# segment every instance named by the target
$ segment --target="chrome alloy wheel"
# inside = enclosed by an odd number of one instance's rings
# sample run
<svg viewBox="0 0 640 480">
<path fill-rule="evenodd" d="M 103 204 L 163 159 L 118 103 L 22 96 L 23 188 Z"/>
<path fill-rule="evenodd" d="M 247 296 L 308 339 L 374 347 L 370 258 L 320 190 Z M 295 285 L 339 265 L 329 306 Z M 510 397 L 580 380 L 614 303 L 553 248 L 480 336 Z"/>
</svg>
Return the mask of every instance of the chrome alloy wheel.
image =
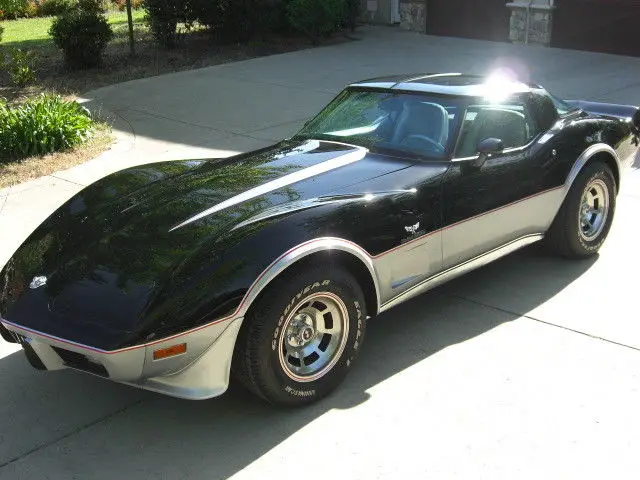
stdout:
<svg viewBox="0 0 640 480">
<path fill-rule="evenodd" d="M 294 308 L 283 324 L 279 340 L 279 359 L 284 372 L 292 379 L 298 382 L 310 382 L 319 379 L 333 368 L 344 350 L 348 336 L 349 326 L 347 307 L 339 297 L 329 292 L 320 292 L 305 299 Z"/>
<path fill-rule="evenodd" d="M 609 207 L 609 192 L 605 183 L 600 179 L 595 179 L 588 184 L 583 193 L 579 214 L 579 229 L 581 237 L 586 241 L 590 241 L 597 237 L 602 231 L 606 223 Z"/>
</svg>

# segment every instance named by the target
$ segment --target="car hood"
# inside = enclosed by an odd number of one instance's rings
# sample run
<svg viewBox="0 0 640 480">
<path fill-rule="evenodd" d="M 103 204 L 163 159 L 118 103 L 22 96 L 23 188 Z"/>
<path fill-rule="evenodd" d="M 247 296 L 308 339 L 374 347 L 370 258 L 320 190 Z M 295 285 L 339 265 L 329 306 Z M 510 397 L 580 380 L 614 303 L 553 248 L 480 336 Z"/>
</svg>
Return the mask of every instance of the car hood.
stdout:
<svg viewBox="0 0 640 480">
<path fill-rule="evenodd" d="M 167 162 L 132 168 L 109 176 L 88 187 L 64 204 L 33 233 L 8 262 L 0 278 L 0 314 L 6 319 L 35 330 L 105 349 L 115 348 L 134 338 L 160 291 L 175 278 L 175 273 L 206 245 L 208 255 L 216 256 L 216 247 L 226 233 L 246 220 L 278 205 L 312 199 L 408 166 L 403 161 L 383 161 L 369 156 L 366 149 L 332 142 L 308 140 L 296 142 L 284 142 L 272 147 L 226 159 Z M 40 285 L 33 280 L 37 277 L 46 278 L 46 284 Z"/>
</svg>

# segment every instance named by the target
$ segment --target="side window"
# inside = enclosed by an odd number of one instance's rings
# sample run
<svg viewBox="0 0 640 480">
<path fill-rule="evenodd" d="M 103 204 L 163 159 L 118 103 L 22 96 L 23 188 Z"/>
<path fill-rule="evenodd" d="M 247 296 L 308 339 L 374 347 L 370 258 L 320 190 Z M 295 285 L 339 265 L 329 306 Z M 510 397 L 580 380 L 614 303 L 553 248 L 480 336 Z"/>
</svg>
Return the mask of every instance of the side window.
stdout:
<svg viewBox="0 0 640 480">
<path fill-rule="evenodd" d="M 469 157 L 477 155 L 477 145 L 486 138 L 497 138 L 502 140 L 505 148 L 517 148 L 527 144 L 541 131 L 527 103 L 519 98 L 497 104 L 473 104 L 468 107 L 464 118 L 459 142 L 456 157 Z"/>
</svg>

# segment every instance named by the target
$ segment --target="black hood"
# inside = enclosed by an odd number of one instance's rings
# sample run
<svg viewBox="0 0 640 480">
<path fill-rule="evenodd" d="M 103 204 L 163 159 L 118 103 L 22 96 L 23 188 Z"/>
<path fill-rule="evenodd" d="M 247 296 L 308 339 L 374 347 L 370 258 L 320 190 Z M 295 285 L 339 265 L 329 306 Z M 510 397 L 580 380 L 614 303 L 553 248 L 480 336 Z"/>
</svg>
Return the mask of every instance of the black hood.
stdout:
<svg viewBox="0 0 640 480">
<path fill-rule="evenodd" d="M 0 280 L 0 312 L 5 319 L 39 331 L 82 343 L 91 341 L 90 346 L 111 350 L 134 338 L 154 305 L 158 293 L 175 278 L 175 274 L 206 247 L 210 259 L 217 254 L 216 247 L 227 232 L 247 219 L 275 206 L 318 197 L 408 166 L 403 162 L 377 161 L 369 158 L 365 149 L 331 142 L 309 140 L 282 143 L 273 147 L 226 159 L 165 162 L 128 169 L 109 176 L 88 187 L 64 204 L 27 239 L 4 268 Z M 31 289 L 29 285 L 35 277 L 46 277 L 46 285 Z"/>
</svg>

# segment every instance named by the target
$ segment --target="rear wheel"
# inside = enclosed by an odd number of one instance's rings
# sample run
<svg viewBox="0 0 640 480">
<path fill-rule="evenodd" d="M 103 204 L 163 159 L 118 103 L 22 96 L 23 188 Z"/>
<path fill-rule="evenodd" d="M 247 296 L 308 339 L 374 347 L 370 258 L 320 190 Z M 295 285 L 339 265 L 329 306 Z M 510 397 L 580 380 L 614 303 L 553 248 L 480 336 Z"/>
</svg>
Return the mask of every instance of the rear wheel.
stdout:
<svg viewBox="0 0 640 480">
<path fill-rule="evenodd" d="M 603 244 L 607 237 L 613 220 L 616 202 L 616 186 L 613 174 L 606 164 L 599 162 L 593 162 L 584 167 L 576 179 L 553 223 L 547 234 L 547 245 L 555 252 L 566 257 L 583 258 L 596 254 Z"/>
<path fill-rule="evenodd" d="M 303 270 L 299 269 L 269 286 L 252 307 L 245 318 L 236 345 L 232 367 L 232 373 L 245 387 L 272 403 L 294 406 L 312 403 L 333 391 L 345 377 L 356 358 L 364 337 L 366 312 L 363 293 L 356 280 L 349 272 L 338 266 L 315 265 Z"/>
</svg>

